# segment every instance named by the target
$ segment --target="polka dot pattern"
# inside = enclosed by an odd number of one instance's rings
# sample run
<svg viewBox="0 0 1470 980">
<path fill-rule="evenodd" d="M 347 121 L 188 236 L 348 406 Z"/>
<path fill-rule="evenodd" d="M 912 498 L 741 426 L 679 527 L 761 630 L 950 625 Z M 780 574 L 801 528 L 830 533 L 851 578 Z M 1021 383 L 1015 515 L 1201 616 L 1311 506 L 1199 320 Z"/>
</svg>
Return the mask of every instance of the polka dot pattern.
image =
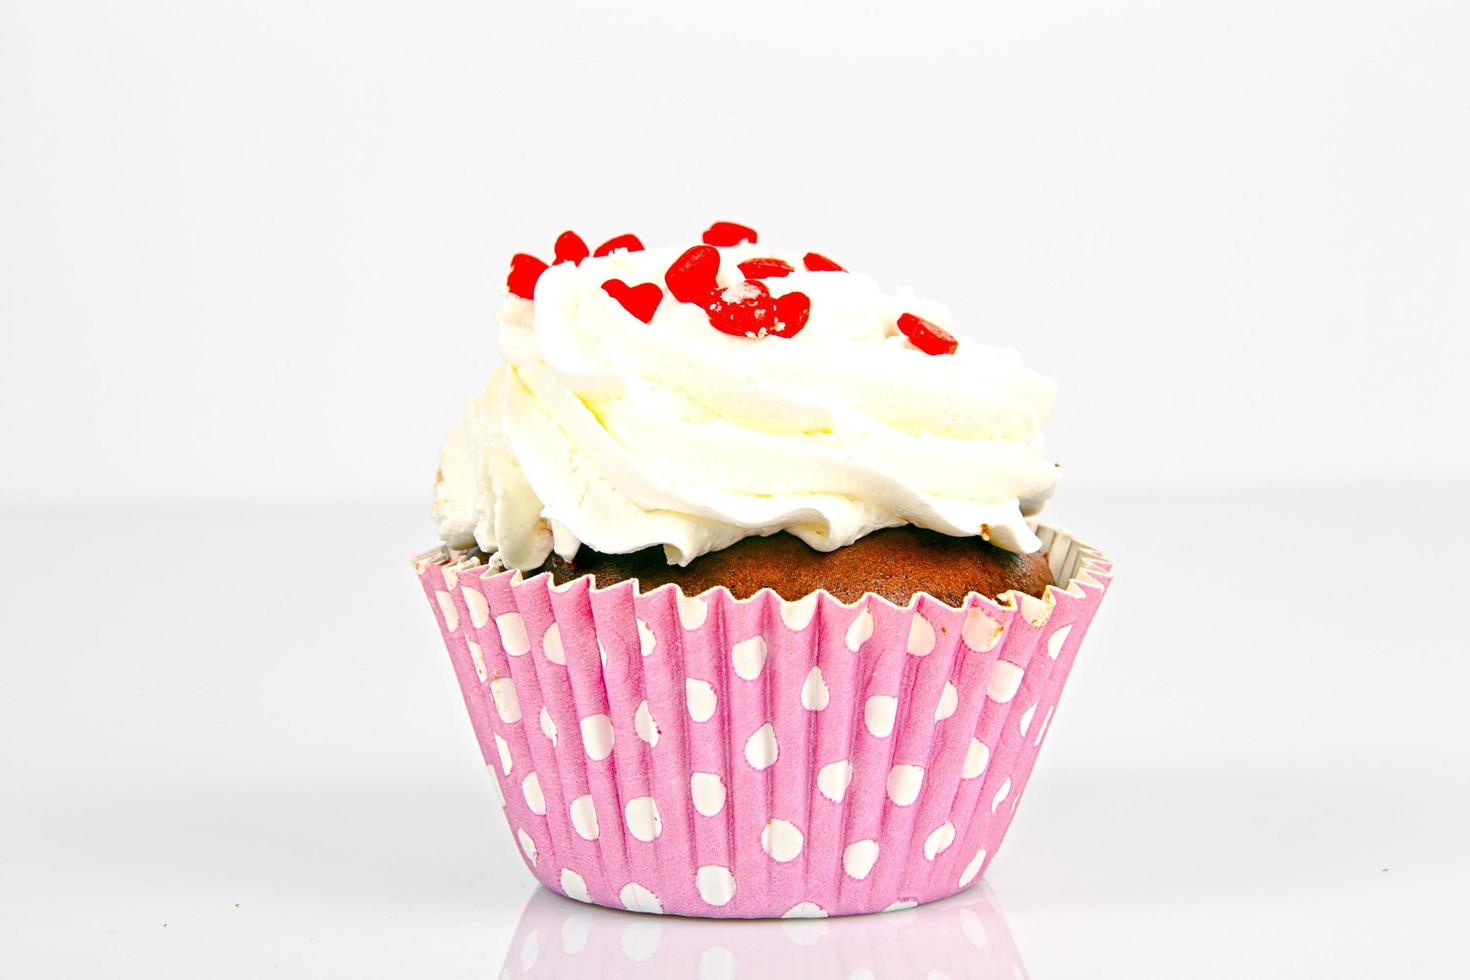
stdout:
<svg viewBox="0 0 1470 980">
<path fill-rule="evenodd" d="M 514 657 L 521 656 L 529 652 L 530 644 L 521 614 L 512 612 L 500 615 L 495 618 L 496 625 L 503 648 L 508 655 Z"/>
<path fill-rule="evenodd" d="M 482 593 L 471 587 L 466 586 L 460 590 L 469 613 L 471 624 L 475 629 L 480 629 L 486 626 L 490 617 L 488 604 L 485 597 Z"/>
<path fill-rule="evenodd" d="M 760 728 L 747 740 L 745 748 L 745 757 L 750 766 L 757 770 L 764 770 L 775 764 L 779 756 L 779 747 L 773 726 L 768 722 Z"/>
<path fill-rule="evenodd" d="M 710 915 L 819 917 L 829 913 L 908 908 L 973 884 L 1012 820 L 1081 636 L 1109 580 L 1107 565 L 1043 533 L 1064 576 L 1077 566 L 1072 585 L 1029 603 L 1000 604 L 974 597 L 963 610 L 924 599 L 902 610 L 873 597 L 849 606 L 820 593 L 792 603 L 769 593 L 738 602 L 719 590 L 691 598 L 668 588 L 642 595 L 627 584 L 598 590 L 574 583 L 561 589 L 506 573 L 448 576 L 431 562 L 418 566 L 430 606 L 443 632 L 517 845 L 538 878 L 569 897 L 644 911 Z M 657 933 L 634 929 L 625 950 L 651 957 L 659 945 Z M 517 947 L 518 957 L 557 947 L 554 931 Z"/>
<path fill-rule="evenodd" d="M 747 681 L 754 681 L 759 677 L 765 665 L 768 651 L 767 643 L 763 637 L 757 636 L 736 643 L 732 649 L 731 656 L 736 675 Z"/>
<path fill-rule="evenodd" d="M 830 702 L 830 692 L 820 667 L 814 666 L 808 673 L 803 683 L 800 696 L 802 706 L 809 711 L 823 711 Z"/>
<path fill-rule="evenodd" d="M 697 889 L 701 898 L 710 905 L 720 907 L 727 905 L 734 897 L 736 889 L 735 876 L 729 868 L 721 865 L 708 865 L 699 867 L 696 874 Z"/>
<path fill-rule="evenodd" d="M 724 808 L 727 795 L 725 784 L 718 774 L 706 772 L 694 772 L 691 777 L 691 798 L 696 812 L 709 818 L 718 815 Z"/>
<path fill-rule="evenodd" d="M 768 821 L 761 835 L 761 848 L 775 861 L 784 863 L 794 860 L 802 851 L 804 840 L 803 835 L 796 825 L 787 820 L 774 818 Z"/>
<path fill-rule="evenodd" d="M 849 876 L 858 880 L 866 879 L 871 872 L 879 856 L 880 846 L 876 840 L 866 839 L 849 844 L 844 850 L 842 858 L 844 871 Z"/>
<path fill-rule="evenodd" d="M 561 890 L 568 897 L 584 903 L 590 903 L 590 898 L 585 881 L 579 873 L 567 868 L 563 868 L 560 875 Z"/>
</svg>

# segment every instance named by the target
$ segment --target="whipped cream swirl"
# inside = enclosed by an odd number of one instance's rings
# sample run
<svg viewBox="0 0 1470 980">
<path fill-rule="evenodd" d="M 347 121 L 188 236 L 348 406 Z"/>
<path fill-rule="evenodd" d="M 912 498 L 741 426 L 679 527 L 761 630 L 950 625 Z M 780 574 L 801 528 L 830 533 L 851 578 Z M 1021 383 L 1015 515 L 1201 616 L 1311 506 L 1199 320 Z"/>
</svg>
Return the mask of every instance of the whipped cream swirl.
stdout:
<svg viewBox="0 0 1470 980">
<path fill-rule="evenodd" d="M 679 565 L 748 537 L 788 531 L 819 551 L 835 550 L 877 529 L 908 523 L 955 536 L 981 535 L 1000 547 L 1027 553 L 1041 547 L 1027 520 L 1054 490 L 1058 468 L 1043 457 L 1043 428 L 1056 386 L 1024 366 L 1016 352 L 962 339 L 956 353 L 934 357 L 914 348 L 895 326 L 901 312 L 916 313 L 948 329 L 952 321 L 943 307 L 902 290 L 890 294 L 857 272 L 803 272 L 801 256 L 748 244 L 721 249 L 720 285 L 742 281 L 737 263 L 755 257 L 779 256 L 799 271 L 763 281 L 774 297 L 800 290 L 812 301 L 808 325 L 794 337 L 749 339 L 717 332 L 701 307 L 664 295 L 650 324 L 641 323 L 600 287 L 608 279 L 664 285 L 664 273 L 683 249 L 625 252 L 553 266 L 540 276 L 533 301 L 510 296 L 499 313 L 501 364 L 452 430 L 443 448 L 433 507 L 441 539 L 451 547 L 497 552 L 505 566 L 530 572 L 555 552 L 568 560 L 584 545 L 606 554 L 662 546 L 670 563 Z"/>
</svg>

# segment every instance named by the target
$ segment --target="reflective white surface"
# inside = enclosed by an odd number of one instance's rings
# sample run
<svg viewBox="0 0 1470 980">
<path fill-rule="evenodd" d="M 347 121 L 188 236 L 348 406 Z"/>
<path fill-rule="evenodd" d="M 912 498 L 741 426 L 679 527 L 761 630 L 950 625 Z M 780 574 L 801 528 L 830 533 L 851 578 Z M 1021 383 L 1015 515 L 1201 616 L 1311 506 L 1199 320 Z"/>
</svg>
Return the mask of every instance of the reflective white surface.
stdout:
<svg viewBox="0 0 1470 980">
<path fill-rule="evenodd" d="M 640 976 L 1026 977 L 1117 976 L 1453 976 L 1470 970 L 1461 921 L 1470 901 L 1470 744 L 1462 701 L 1470 677 L 1463 575 L 1470 539 L 1461 520 L 1467 486 L 1380 487 L 1134 491 L 1067 488 L 1051 513 L 1118 559 L 1118 583 L 1083 651 L 1019 816 L 984 886 L 937 905 L 878 917 L 801 923 L 731 923 L 645 918 L 573 904 L 534 887 L 503 825 L 432 621 L 405 560 L 430 536 L 419 504 L 300 509 L 10 510 L 0 520 L 0 973 L 24 977 L 135 976 Z M 1392 548 L 1360 536 L 1366 526 L 1403 510 L 1423 539 Z"/>
</svg>

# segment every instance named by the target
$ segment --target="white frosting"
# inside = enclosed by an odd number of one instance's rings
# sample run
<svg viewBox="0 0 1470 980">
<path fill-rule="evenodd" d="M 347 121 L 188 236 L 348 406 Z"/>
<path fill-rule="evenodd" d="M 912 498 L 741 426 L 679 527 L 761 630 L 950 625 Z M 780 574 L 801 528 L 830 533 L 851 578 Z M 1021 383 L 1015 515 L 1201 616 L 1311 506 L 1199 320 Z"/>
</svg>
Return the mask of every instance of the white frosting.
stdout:
<svg viewBox="0 0 1470 980">
<path fill-rule="evenodd" d="M 932 356 L 915 349 L 896 329 L 898 314 L 912 312 L 949 328 L 946 309 L 904 290 L 886 293 L 868 276 L 847 272 L 804 272 L 800 256 L 749 244 L 721 249 L 720 285 L 740 282 L 739 260 L 775 254 L 799 270 L 787 277 L 762 280 L 774 296 L 800 290 L 812 300 L 808 326 L 793 338 L 729 336 L 714 329 L 702 308 L 664 296 L 650 324 L 641 323 L 600 287 L 609 278 L 664 286 L 664 274 L 682 248 L 625 253 L 550 267 L 537 282 L 534 302 L 510 296 L 499 313 L 501 365 L 452 430 L 443 448 L 434 509 L 441 538 L 452 547 L 498 551 L 506 566 L 530 571 L 553 551 L 568 559 L 584 544 L 602 553 L 624 553 L 662 544 L 670 563 L 681 564 L 750 536 L 789 531 L 820 551 L 833 550 L 877 529 L 908 523 L 959 537 L 980 534 L 1001 547 L 1028 553 L 1041 545 L 1025 520 L 1053 491 L 1058 469 L 1043 456 L 1042 428 L 1052 404 L 1055 384 L 1024 367 L 1017 353 L 962 339 L 955 354 Z"/>
</svg>

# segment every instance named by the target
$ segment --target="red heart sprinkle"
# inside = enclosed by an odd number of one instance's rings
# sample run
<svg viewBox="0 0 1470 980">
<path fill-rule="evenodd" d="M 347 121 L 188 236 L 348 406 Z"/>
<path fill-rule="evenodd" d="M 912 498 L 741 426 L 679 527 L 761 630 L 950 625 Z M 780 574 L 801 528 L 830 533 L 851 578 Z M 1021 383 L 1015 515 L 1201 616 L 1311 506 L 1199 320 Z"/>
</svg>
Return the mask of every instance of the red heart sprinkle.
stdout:
<svg viewBox="0 0 1470 980">
<path fill-rule="evenodd" d="M 846 272 L 845 268 L 819 253 L 809 252 L 804 257 L 804 264 L 807 270 L 812 271 Z"/>
<path fill-rule="evenodd" d="M 569 261 L 577 265 L 589 255 L 589 251 L 584 241 L 573 231 L 567 230 L 557 237 L 554 247 L 555 257 L 554 265 Z"/>
<path fill-rule="evenodd" d="M 790 275 L 794 270 L 790 264 L 778 258 L 758 258 L 739 263 L 738 267 L 747 279 L 753 280 L 758 279 L 782 277 Z"/>
<path fill-rule="evenodd" d="M 524 253 L 518 253 L 512 256 L 510 270 L 507 280 L 507 288 L 512 295 L 527 299 L 533 299 L 535 286 L 541 275 L 548 267 L 546 263 L 535 257 Z"/>
<path fill-rule="evenodd" d="M 663 292 L 656 283 L 644 283 L 631 286 L 619 279 L 610 279 L 602 283 L 602 288 L 628 312 L 636 318 L 646 324 L 650 322 L 662 300 Z"/>
<path fill-rule="evenodd" d="M 729 335 L 755 338 L 762 337 L 775 330 L 777 317 L 776 306 L 764 284 L 756 280 L 746 280 L 714 294 L 707 309 L 710 324 L 718 330 Z"/>
<path fill-rule="evenodd" d="M 696 245 L 684 252 L 668 269 L 665 276 L 665 282 L 671 295 L 680 302 L 690 302 L 706 306 L 711 296 L 718 288 L 716 278 L 720 264 L 720 254 L 710 245 Z"/>
<path fill-rule="evenodd" d="M 624 234 L 615 237 L 600 245 L 593 253 L 593 257 L 601 257 L 611 254 L 614 250 L 623 249 L 630 252 L 643 251 L 644 247 L 640 240 L 633 234 Z"/>
<path fill-rule="evenodd" d="M 732 246 L 747 242 L 755 243 L 757 239 L 757 234 L 753 229 L 733 222 L 717 221 L 708 228 L 703 234 L 702 239 L 704 243 L 714 246 Z"/>
<path fill-rule="evenodd" d="M 775 299 L 776 326 L 770 330 L 773 335 L 784 338 L 793 337 L 805 327 L 810 313 L 810 299 L 806 294 L 799 292 L 790 292 Z"/>
<path fill-rule="evenodd" d="M 942 355 L 955 353 L 959 342 L 945 330 L 927 319 L 907 312 L 898 316 L 897 325 L 900 330 L 916 348 L 930 355 Z"/>
</svg>

